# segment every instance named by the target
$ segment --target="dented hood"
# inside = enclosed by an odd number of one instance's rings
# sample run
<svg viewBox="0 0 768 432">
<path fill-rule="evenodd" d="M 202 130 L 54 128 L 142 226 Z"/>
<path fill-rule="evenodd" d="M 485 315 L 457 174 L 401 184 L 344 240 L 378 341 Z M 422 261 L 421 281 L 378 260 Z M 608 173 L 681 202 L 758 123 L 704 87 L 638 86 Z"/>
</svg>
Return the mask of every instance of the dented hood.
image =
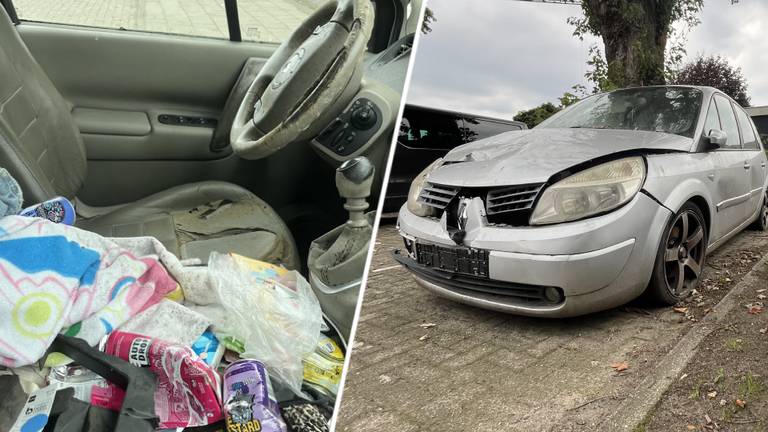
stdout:
<svg viewBox="0 0 768 432">
<path fill-rule="evenodd" d="M 546 182 L 552 175 L 584 162 L 607 155 L 633 150 L 658 151 L 689 151 L 692 145 L 692 139 L 677 135 L 657 132 L 625 130 L 571 129 L 533 129 L 505 133 L 455 148 L 444 157 L 445 164 L 431 173 L 428 180 L 434 183 L 457 186 L 482 187 Z"/>
</svg>

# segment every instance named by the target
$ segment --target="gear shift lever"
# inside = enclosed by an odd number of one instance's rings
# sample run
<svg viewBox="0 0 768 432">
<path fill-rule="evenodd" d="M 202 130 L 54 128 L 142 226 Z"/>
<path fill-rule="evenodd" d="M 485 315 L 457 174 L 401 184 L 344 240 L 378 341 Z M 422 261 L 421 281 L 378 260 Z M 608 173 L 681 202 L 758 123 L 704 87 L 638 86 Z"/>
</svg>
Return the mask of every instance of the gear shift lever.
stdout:
<svg viewBox="0 0 768 432">
<path fill-rule="evenodd" d="M 364 157 L 358 157 L 344 162 L 336 171 L 335 182 L 340 195 L 346 200 L 344 207 L 350 214 L 346 225 L 356 228 L 365 227 L 369 226 L 368 218 L 365 217 L 365 211 L 369 206 L 367 199 L 370 194 L 375 168 L 368 158 Z"/>
<path fill-rule="evenodd" d="M 345 199 L 344 208 L 350 213 L 347 222 L 313 241 L 309 251 L 308 264 L 310 272 L 310 282 L 325 314 L 338 328 L 345 340 L 349 337 L 365 264 L 372 234 L 373 212 L 365 213 L 369 206 L 367 200 L 370 195 L 375 168 L 368 158 L 358 157 L 345 162 L 336 171 L 335 180 L 340 196 Z"/>
</svg>

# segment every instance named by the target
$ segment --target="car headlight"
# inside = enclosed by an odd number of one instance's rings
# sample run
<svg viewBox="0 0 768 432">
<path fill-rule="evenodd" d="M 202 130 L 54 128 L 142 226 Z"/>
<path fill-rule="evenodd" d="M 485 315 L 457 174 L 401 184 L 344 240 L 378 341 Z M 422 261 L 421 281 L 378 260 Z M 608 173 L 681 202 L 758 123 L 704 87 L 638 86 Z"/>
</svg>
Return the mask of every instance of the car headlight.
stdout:
<svg viewBox="0 0 768 432">
<path fill-rule="evenodd" d="M 436 209 L 421 202 L 419 200 L 420 195 L 426 184 L 426 179 L 432 171 L 442 165 L 443 159 L 441 158 L 432 163 L 415 178 L 411 184 L 408 195 L 407 204 L 407 209 L 412 213 L 418 216 L 431 216 L 436 213 Z"/>
<path fill-rule="evenodd" d="M 558 223 L 577 220 L 609 211 L 618 207 L 632 199 L 642 187 L 646 173 L 646 168 L 642 157 L 629 157 L 601 164 L 570 176 L 546 188 L 540 198 L 530 219 L 530 225 L 538 225 Z"/>
</svg>

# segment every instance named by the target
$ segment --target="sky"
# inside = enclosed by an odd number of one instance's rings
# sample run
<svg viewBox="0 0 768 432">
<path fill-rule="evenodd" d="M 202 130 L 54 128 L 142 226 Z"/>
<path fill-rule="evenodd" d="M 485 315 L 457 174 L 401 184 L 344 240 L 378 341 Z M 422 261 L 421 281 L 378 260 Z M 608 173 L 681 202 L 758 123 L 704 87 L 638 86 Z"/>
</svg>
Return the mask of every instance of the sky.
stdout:
<svg viewBox="0 0 768 432">
<path fill-rule="evenodd" d="M 433 31 L 420 37 L 407 102 L 423 105 L 501 118 L 512 118 L 517 112 L 534 107 L 544 102 L 557 102 L 557 98 L 577 84 L 588 85 L 584 76 L 588 69 L 586 62 L 590 45 L 597 43 L 602 49 L 602 41 L 591 36 L 582 41 L 573 35 L 573 27 L 565 23 L 568 17 L 581 15 L 581 7 L 510 0 L 457 1 L 453 0 L 430 0 L 428 4 L 437 19 L 432 25 Z M 768 23 L 768 0 L 742 0 L 733 6 L 730 0 L 706 0 L 700 16 L 701 23 L 688 34 L 686 48 L 689 60 L 699 55 L 720 55 L 728 59 L 731 65 L 741 67 L 754 106 L 768 104 L 768 31 L 762 23 Z"/>
</svg>

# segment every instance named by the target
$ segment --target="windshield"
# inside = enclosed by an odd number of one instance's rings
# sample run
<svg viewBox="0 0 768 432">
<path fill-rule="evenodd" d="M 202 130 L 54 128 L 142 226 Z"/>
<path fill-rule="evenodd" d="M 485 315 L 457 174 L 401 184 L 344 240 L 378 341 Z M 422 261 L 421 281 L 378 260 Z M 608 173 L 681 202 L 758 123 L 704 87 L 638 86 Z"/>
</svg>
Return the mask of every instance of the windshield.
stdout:
<svg viewBox="0 0 768 432">
<path fill-rule="evenodd" d="M 646 87 L 620 90 L 590 97 L 553 116 L 540 124 L 536 128 L 581 128 L 604 129 L 637 130 L 661 132 L 693 137 L 702 99 L 702 91 L 692 88 L 668 87 Z"/>
</svg>

